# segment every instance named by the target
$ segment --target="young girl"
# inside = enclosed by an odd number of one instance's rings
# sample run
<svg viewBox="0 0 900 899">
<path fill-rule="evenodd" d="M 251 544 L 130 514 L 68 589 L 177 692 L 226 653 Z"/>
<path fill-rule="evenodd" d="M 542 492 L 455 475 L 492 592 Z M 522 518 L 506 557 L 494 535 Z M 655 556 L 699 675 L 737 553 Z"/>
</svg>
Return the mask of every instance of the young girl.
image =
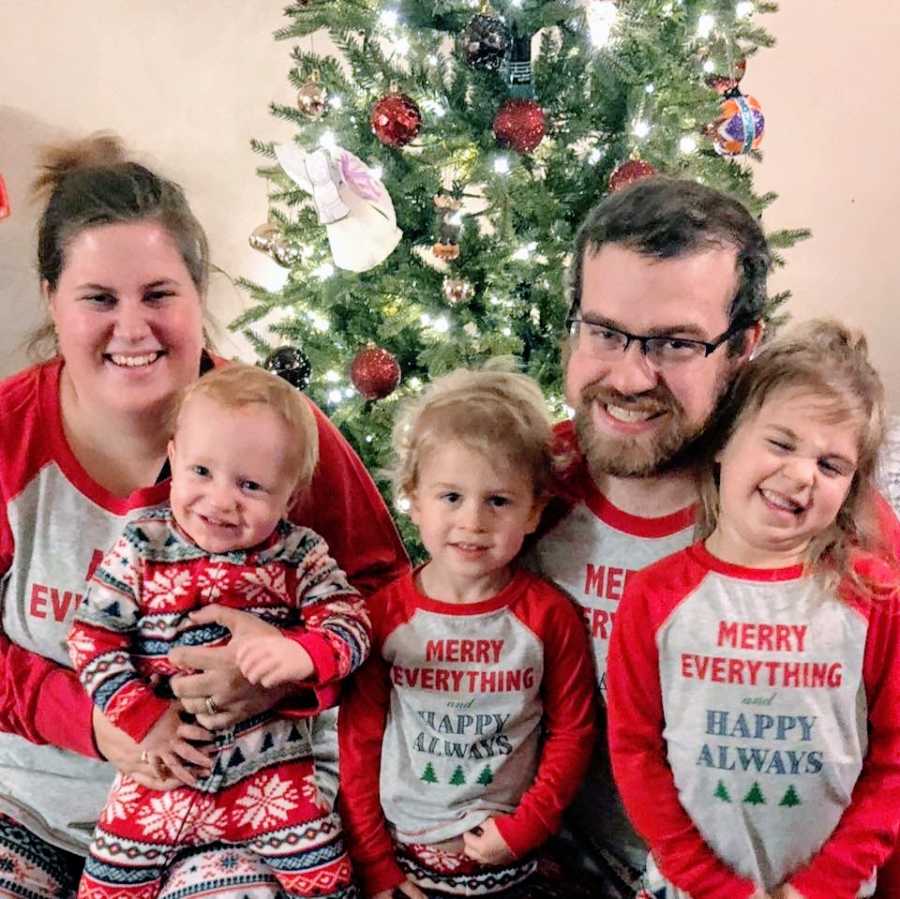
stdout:
<svg viewBox="0 0 900 899">
<path fill-rule="evenodd" d="M 883 527 L 870 479 L 883 433 L 883 387 L 867 359 L 865 341 L 835 323 L 812 322 L 766 348 L 738 377 L 732 402 L 737 414 L 715 456 L 717 483 L 706 484 L 707 539 L 634 575 L 621 603 L 612 640 L 608 675 L 611 752 L 616 780 L 631 818 L 650 846 L 646 895 L 668 899 L 740 899 L 747 896 L 846 899 L 873 894 L 876 868 L 886 860 L 900 825 L 900 626 L 897 556 Z"/>
<path fill-rule="evenodd" d="M 583 775 L 592 747 L 594 720 L 592 667 L 583 625 L 572 603 L 555 588 L 515 564 L 524 539 L 537 525 L 551 471 L 551 428 L 539 389 L 525 376 L 503 372 L 459 370 L 435 381 L 394 429 L 396 491 L 407 500 L 431 560 L 372 597 L 373 658 L 354 681 L 342 705 L 340 727 L 342 808 L 351 858 L 367 896 L 388 899 L 395 887 L 408 897 L 493 894 L 522 886 L 534 869 L 531 852 L 554 832 Z"/>
<path fill-rule="evenodd" d="M 369 628 L 363 600 L 328 553 L 326 544 L 315 532 L 286 521 L 288 511 L 311 480 L 318 458 L 317 426 L 310 404 L 292 387 L 262 369 L 231 364 L 203 376 L 184 392 L 169 450 L 172 475 L 170 504 L 138 513 L 89 579 L 89 588 L 68 638 L 73 664 L 97 708 L 142 747 L 142 759 L 159 778 L 174 775 L 185 784 L 163 792 L 144 787 L 140 776 L 119 775 L 99 820 L 78 895 L 84 899 L 151 899 L 159 893 L 161 877 L 179 850 L 210 843 L 244 847 L 264 861 L 288 896 L 356 897 L 338 818 L 320 791 L 307 720 L 336 701 L 335 684 L 363 662 L 369 647 Z M 180 673 L 167 658 L 173 647 L 221 645 L 229 640 L 243 676 L 264 688 L 292 687 L 287 706 L 211 734 L 195 726 L 193 738 L 212 740 L 210 757 L 183 738 L 182 707 L 165 688 L 170 677 Z M 205 702 L 210 717 L 220 711 L 215 695 Z"/>
</svg>

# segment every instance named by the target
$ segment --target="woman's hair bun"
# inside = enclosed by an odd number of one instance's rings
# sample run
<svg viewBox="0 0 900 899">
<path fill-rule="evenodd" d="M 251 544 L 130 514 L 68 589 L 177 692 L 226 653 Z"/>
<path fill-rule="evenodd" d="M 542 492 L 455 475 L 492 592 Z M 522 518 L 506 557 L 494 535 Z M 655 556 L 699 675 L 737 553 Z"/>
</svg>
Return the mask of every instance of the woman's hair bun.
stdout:
<svg viewBox="0 0 900 899">
<path fill-rule="evenodd" d="M 32 194 L 37 199 L 48 198 L 67 175 L 75 170 L 117 165 L 128 160 L 122 140 L 115 135 L 104 132 L 97 132 L 87 137 L 41 147 L 38 174 L 32 184 Z"/>
</svg>

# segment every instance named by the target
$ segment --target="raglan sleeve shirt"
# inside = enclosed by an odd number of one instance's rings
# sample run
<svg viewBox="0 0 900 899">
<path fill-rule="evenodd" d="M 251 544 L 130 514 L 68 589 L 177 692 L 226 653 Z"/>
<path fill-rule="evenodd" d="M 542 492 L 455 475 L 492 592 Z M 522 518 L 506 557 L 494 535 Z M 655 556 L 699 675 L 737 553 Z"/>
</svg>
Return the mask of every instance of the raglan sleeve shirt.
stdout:
<svg viewBox="0 0 900 899">
<path fill-rule="evenodd" d="M 52 660 L 22 648 L 0 632 L 0 730 L 18 735 L 36 744 L 51 744 L 91 757 L 99 757 L 93 738 L 92 720 L 93 704 L 86 694 L 76 673 Z M 11 567 L 14 550 L 12 536 L 4 508 L 0 510 L 0 580 Z"/>
<path fill-rule="evenodd" d="M 619 607 L 612 635 L 607 673 L 609 744 L 615 780 L 632 823 L 650 847 L 661 871 L 669 881 L 698 899 L 744 899 L 751 896 L 757 888 L 753 882 L 737 874 L 711 850 L 680 803 L 663 738 L 664 719 L 656 634 L 673 602 L 657 588 L 657 570 L 671 562 L 671 558 L 636 573 L 628 583 Z M 692 587 L 691 579 L 701 580 L 702 570 L 687 570 L 682 581 L 671 592 L 673 598 L 684 596 Z"/>
</svg>

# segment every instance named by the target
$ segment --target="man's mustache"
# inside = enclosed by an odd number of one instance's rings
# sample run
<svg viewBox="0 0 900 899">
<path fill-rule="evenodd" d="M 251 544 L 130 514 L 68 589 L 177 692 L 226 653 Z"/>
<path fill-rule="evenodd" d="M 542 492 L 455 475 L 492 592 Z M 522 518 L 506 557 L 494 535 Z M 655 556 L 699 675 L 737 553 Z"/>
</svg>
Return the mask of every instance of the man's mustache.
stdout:
<svg viewBox="0 0 900 899">
<path fill-rule="evenodd" d="M 658 385 L 652 389 L 637 395 L 627 395 L 596 382 L 587 385 L 581 390 L 580 399 L 584 406 L 596 401 L 605 404 L 610 404 L 638 412 L 671 412 L 680 413 L 683 408 L 668 388 L 662 385 Z"/>
</svg>

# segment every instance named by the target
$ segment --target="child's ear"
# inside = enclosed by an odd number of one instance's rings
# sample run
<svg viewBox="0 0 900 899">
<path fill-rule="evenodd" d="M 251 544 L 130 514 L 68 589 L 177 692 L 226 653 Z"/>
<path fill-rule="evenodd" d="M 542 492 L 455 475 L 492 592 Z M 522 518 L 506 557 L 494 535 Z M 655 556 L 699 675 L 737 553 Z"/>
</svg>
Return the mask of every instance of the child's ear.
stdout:
<svg viewBox="0 0 900 899">
<path fill-rule="evenodd" d="M 420 524 L 420 513 L 416 491 L 411 491 L 406 494 L 406 498 L 408 499 L 410 505 L 407 513 L 412 523 L 418 527 Z"/>
<path fill-rule="evenodd" d="M 548 496 L 539 496 L 534 498 L 531 511 L 527 520 L 525 534 L 532 534 L 537 528 L 544 510 L 549 500 Z"/>
<path fill-rule="evenodd" d="M 175 463 L 174 455 L 175 457 L 175 450 L 174 437 L 168 441 L 167 446 L 167 455 L 171 469 Z"/>
</svg>

